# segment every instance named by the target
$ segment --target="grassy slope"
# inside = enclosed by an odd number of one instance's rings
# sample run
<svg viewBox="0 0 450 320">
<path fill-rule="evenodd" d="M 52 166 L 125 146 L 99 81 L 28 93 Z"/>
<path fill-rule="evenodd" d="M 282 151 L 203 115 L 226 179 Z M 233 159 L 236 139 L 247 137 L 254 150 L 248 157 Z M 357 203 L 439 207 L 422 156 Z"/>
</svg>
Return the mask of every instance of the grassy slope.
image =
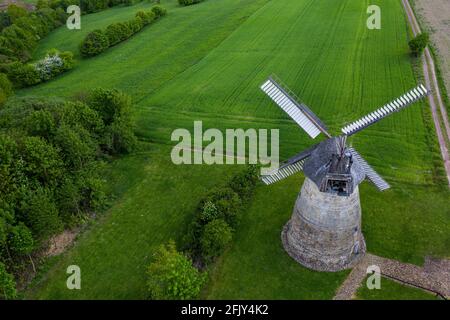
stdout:
<svg viewBox="0 0 450 320">
<path fill-rule="evenodd" d="M 384 278 L 381 278 L 381 290 L 369 290 L 365 284 L 366 282 L 365 280 L 362 285 L 359 289 L 357 293 L 357 299 L 370 300 L 437 300 L 438 298 L 432 294 L 417 288 L 406 286 L 392 280 Z"/>
<path fill-rule="evenodd" d="M 68 95 L 96 86 L 114 86 L 130 92 L 138 106 L 139 135 L 144 139 L 167 144 L 173 128 L 191 127 L 194 119 L 204 119 L 205 126 L 221 128 L 248 127 L 281 129 L 282 155 L 286 157 L 311 144 L 310 140 L 256 88 L 271 72 L 280 75 L 328 125 L 334 133 L 344 124 L 396 96 L 415 84 L 406 42 L 406 26 L 400 3 L 382 0 L 383 30 L 369 32 L 365 27 L 367 1 L 270 1 L 210 0 L 196 6 L 180 8 L 174 6 L 174 1 L 161 1 L 172 9 L 167 17 L 124 43 L 95 58 L 81 61 L 77 68 L 56 80 L 18 93 L 22 95 Z M 166 229 L 161 227 L 165 211 L 177 212 L 193 206 L 202 192 L 219 181 L 220 174 L 212 175 L 197 168 L 186 168 L 195 171 L 181 186 L 195 185 L 192 191 L 185 189 L 184 207 L 169 198 L 182 192 L 167 193 L 164 183 L 173 183 L 179 171 L 163 162 L 170 150 L 161 146 L 149 156 L 167 173 L 156 183 L 146 174 L 140 156 L 126 158 L 116 164 L 111 176 L 135 172 L 136 187 L 130 186 L 111 210 L 104 224 L 99 224 L 53 269 L 33 297 L 73 298 L 143 298 L 143 270 L 154 245 L 170 237 L 176 237 L 187 215 L 177 218 Z M 393 185 L 395 189 L 381 195 L 368 185 L 362 186 L 362 203 L 364 210 L 364 229 L 369 248 L 373 253 L 420 264 L 423 254 L 449 255 L 450 239 L 448 195 L 433 191 L 429 193 L 430 167 L 420 106 L 416 105 L 355 137 L 352 142 Z M 281 249 L 279 237 L 280 229 L 289 216 L 302 178 L 298 175 L 275 186 L 258 188 L 255 202 L 237 231 L 235 244 L 212 273 L 214 280 L 204 293 L 204 297 L 259 298 L 330 298 L 345 274 L 323 274 L 309 272 L 291 261 Z M 82 259 L 87 284 L 81 292 L 74 293 L 64 289 L 64 266 Z M 56 46 L 63 50 L 76 48 L 79 34 L 61 29 L 51 35 L 39 50 Z M 125 7 L 85 17 L 83 33 L 102 22 L 96 16 L 121 11 L 126 19 L 133 10 Z M 159 200 L 150 198 L 154 194 L 168 198 L 142 223 L 133 223 Z M 213 169 L 224 174 L 229 172 L 226 167 Z M 138 241 L 140 235 L 155 234 Z"/>
</svg>

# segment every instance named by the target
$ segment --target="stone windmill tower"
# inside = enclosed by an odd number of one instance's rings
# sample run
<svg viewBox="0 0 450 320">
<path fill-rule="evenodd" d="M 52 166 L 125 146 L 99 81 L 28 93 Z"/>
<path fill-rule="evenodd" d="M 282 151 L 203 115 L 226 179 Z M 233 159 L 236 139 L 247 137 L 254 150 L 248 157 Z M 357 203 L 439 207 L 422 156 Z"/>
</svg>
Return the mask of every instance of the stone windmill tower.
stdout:
<svg viewBox="0 0 450 320">
<path fill-rule="evenodd" d="M 295 205 L 291 219 L 285 226 L 282 233 L 283 246 L 290 256 L 303 265 L 311 269 L 323 271 L 337 271 L 353 267 L 364 255 L 366 251 L 365 241 L 361 229 L 361 209 L 358 185 L 366 179 L 370 181 L 381 191 L 389 189 L 389 184 L 373 170 L 357 151 L 346 144 L 347 138 L 386 117 L 429 95 L 429 91 L 422 85 L 411 90 L 399 98 L 389 103 L 366 116 L 342 128 L 343 135 L 334 138 L 330 135 L 321 120 L 290 91 L 280 80 L 271 77 L 260 87 L 268 96 L 314 139 L 322 132 L 329 138 L 304 151 L 282 164 L 278 170 L 262 177 L 263 183 L 272 184 L 302 170 L 306 178 Z"/>
</svg>

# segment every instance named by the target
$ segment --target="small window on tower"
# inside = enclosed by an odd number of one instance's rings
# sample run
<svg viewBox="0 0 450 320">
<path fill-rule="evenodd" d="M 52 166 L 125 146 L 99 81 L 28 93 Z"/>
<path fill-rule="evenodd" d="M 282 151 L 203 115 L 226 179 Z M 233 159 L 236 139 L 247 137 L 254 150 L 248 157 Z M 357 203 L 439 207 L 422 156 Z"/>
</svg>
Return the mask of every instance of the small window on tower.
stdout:
<svg viewBox="0 0 450 320">
<path fill-rule="evenodd" d="M 340 195 L 348 195 L 348 185 L 347 181 L 337 180 L 328 180 L 328 192 L 333 193 Z"/>
</svg>

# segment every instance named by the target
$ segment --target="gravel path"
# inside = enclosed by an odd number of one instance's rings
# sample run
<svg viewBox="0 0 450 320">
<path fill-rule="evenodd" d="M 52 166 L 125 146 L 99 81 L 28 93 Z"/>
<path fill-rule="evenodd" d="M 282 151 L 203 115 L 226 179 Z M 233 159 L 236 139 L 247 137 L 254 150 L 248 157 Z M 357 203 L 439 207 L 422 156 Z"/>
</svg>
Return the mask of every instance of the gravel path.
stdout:
<svg viewBox="0 0 450 320">
<path fill-rule="evenodd" d="M 450 127 L 446 110 L 446 108 L 443 102 L 437 80 L 434 62 L 430 50 L 426 47 L 424 55 L 422 58 L 423 62 L 423 67 L 426 85 L 427 87 L 432 89 L 433 93 L 429 98 L 432 114 L 440 147 L 441 153 L 443 159 L 448 181 L 450 188 L 450 157 L 448 148 L 446 144 L 445 136 L 446 134 L 450 141 Z M 406 12 L 414 34 L 415 35 L 421 32 L 419 25 L 408 0 L 402 0 Z M 442 128 L 440 120 L 439 111 L 444 125 L 444 129 Z M 435 98 L 437 96 L 437 104 Z"/>
<path fill-rule="evenodd" d="M 450 260 L 445 260 L 426 258 L 424 266 L 422 267 L 410 264 L 402 263 L 398 261 L 376 256 L 368 253 L 363 260 L 355 267 L 336 293 L 334 300 L 350 300 L 355 298 L 357 290 L 361 286 L 367 275 L 366 272 L 368 266 L 375 265 L 380 268 L 382 276 L 395 280 L 401 283 L 426 290 L 435 293 L 439 293 L 442 297 L 450 298 Z"/>
</svg>

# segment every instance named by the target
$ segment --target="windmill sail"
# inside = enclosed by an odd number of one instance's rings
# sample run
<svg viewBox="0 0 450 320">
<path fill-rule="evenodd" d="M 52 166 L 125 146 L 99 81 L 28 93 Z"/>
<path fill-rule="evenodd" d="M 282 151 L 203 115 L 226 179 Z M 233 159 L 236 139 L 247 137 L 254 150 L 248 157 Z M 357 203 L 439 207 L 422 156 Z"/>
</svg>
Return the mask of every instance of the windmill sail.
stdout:
<svg viewBox="0 0 450 320">
<path fill-rule="evenodd" d="M 350 136 L 370 126 L 393 113 L 401 110 L 430 94 L 430 91 L 422 85 L 419 86 L 411 90 L 402 96 L 395 100 L 387 104 L 381 108 L 348 125 L 341 129 L 341 130 L 345 135 Z"/>
<path fill-rule="evenodd" d="M 293 164 L 287 165 L 279 169 L 275 172 L 269 175 L 263 176 L 262 175 L 261 179 L 266 185 L 269 185 L 275 183 L 303 170 L 304 160 L 302 160 Z"/>
<path fill-rule="evenodd" d="M 371 167 L 354 148 L 349 148 L 349 150 L 352 154 L 353 158 L 357 161 L 358 161 L 364 170 L 366 175 L 366 178 L 374 184 L 380 191 L 384 191 L 390 188 L 390 185 Z"/>
<path fill-rule="evenodd" d="M 261 179 L 266 185 L 269 185 L 275 183 L 303 170 L 303 167 L 306 159 L 310 156 L 312 152 L 317 146 L 317 145 L 304 151 L 292 158 L 288 160 L 277 170 L 273 172 L 268 175 L 262 176 Z"/>
<path fill-rule="evenodd" d="M 305 105 L 300 103 L 294 98 L 294 94 L 285 86 L 283 86 L 275 81 L 271 76 L 260 88 L 284 111 L 302 128 L 314 139 L 322 132 L 330 137 L 325 126 L 315 114 Z"/>
</svg>

